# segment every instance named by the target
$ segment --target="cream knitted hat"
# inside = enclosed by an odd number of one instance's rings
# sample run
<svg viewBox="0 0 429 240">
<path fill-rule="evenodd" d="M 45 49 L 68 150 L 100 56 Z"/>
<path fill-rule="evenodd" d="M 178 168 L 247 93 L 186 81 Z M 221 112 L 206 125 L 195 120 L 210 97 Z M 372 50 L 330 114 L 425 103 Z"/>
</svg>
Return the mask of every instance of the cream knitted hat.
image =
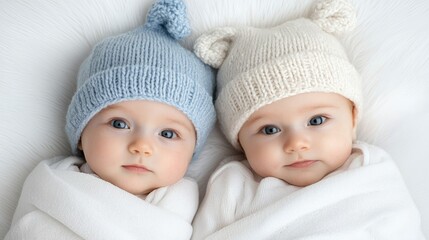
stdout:
<svg viewBox="0 0 429 240">
<path fill-rule="evenodd" d="M 249 27 L 243 28 L 220 28 L 203 35 L 197 39 L 194 48 L 195 53 L 206 63 L 218 69 L 217 84 L 218 96 L 216 102 L 216 108 L 222 131 L 233 146 L 239 150 L 238 133 L 250 115 L 260 108 L 275 101 L 302 93 L 313 92 L 330 92 L 339 94 L 353 101 L 359 113 L 361 109 L 361 94 L 360 77 L 354 67 L 349 61 L 342 45 L 332 33 L 336 34 L 345 32 L 353 28 L 356 20 L 354 10 L 351 4 L 345 0 L 324 0 L 318 2 L 315 9 L 310 18 L 300 18 L 269 29 L 261 29 Z"/>
</svg>

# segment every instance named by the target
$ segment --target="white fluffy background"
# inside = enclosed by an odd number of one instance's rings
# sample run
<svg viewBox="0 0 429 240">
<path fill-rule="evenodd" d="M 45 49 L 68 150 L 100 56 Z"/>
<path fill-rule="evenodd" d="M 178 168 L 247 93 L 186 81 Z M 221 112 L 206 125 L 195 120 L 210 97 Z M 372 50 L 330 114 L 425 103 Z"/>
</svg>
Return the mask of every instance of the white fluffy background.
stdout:
<svg viewBox="0 0 429 240">
<path fill-rule="evenodd" d="M 67 0 L 59 1 L 37 0 L 20 0 L 10 1 L 2 0 L 0 4 L 0 207 L 0 239 L 4 236 L 9 226 L 24 180 L 33 167 L 41 160 L 57 155 L 68 155 L 70 151 L 63 129 L 66 110 L 75 88 L 75 78 L 79 64 L 88 54 L 92 45 L 103 37 L 127 31 L 144 22 L 146 13 L 153 0 Z M 408 1 L 394 0 L 355 0 L 358 18 L 358 25 L 355 31 L 340 38 L 348 50 L 350 58 L 362 75 L 364 83 L 364 116 L 358 131 L 358 138 L 385 148 L 397 162 L 412 195 L 422 215 L 424 232 L 429 237 L 429 189 L 426 185 L 429 162 L 427 151 L 429 147 L 429 52 L 429 1 L 421 0 Z M 193 33 L 183 44 L 189 48 L 198 35 L 214 27 L 251 25 L 257 27 L 269 27 L 300 16 L 308 16 L 312 0 L 186 0 Z M 199 161 L 191 166 L 189 174 L 198 180 L 203 194 L 208 176 L 221 158 L 234 153 L 219 131 L 215 128 Z"/>
</svg>

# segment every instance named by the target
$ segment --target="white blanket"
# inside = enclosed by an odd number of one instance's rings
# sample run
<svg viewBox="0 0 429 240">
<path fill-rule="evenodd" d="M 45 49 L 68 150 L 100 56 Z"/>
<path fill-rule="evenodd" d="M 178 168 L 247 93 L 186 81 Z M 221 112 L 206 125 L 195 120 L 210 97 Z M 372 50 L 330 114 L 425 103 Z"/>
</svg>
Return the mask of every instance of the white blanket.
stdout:
<svg viewBox="0 0 429 240">
<path fill-rule="evenodd" d="M 389 156 L 379 148 L 364 143 L 354 144 L 354 152 L 344 166 L 315 184 L 303 188 L 295 187 L 275 178 L 259 178 L 249 170 L 247 161 L 231 161 L 220 167 L 211 177 L 207 186 L 206 195 L 194 220 L 194 232 L 193 239 L 328 239 L 389 239 L 411 239 L 415 240 L 424 239 L 421 229 L 419 214 L 407 190 L 396 166 Z"/>
<path fill-rule="evenodd" d="M 82 164 L 82 160 L 75 157 L 69 157 L 65 159 L 57 158 L 41 162 L 28 177 L 25 183 L 12 224 L 6 239 L 129 239 L 190 239 L 192 232 L 191 222 L 198 206 L 198 193 L 196 183 L 186 178 L 171 186 L 158 189 L 150 193 L 144 200 L 89 174 L 79 172 L 78 165 Z"/>
</svg>

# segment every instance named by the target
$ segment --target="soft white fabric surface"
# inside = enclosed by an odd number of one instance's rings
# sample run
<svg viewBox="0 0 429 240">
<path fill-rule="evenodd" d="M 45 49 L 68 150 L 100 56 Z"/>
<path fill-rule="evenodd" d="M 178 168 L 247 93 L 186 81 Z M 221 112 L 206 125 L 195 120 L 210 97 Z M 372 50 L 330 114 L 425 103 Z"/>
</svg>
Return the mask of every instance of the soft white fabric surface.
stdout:
<svg viewBox="0 0 429 240">
<path fill-rule="evenodd" d="M 387 239 L 391 240 L 414 239 L 425 239 L 421 230 L 419 213 L 408 192 L 396 165 L 384 151 L 377 147 L 362 142 L 353 145 L 353 153 L 343 166 L 320 181 L 304 188 L 293 186 L 273 177 L 261 178 L 252 172 L 247 161 L 242 161 L 244 157 L 227 158 L 225 163 L 217 169 L 208 182 L 206 196 L 202 202 L 193 223 L 194 230 L 193 239 L 312 239 Z"/>
<path fill-rule="evenodd" d="M 148 194 L 144 200 L 90 174 L 80 172 L 78 166 L 84 163 L 81 159 L 74 157 L 68 157 L 64 159 L 58 158 L 42 161 L 29 176 L 24 185 L 23 192 L 13 219 L 12 226 L 5 239 L 124 239 L 190 239 L 192 232 L 191 223 L 198 206 L 198 193 L 196 183 L 192 180 L 185 178 L 173 185 L 157 189 Z"/>
<path fill-rule="evenodd" d="M 24 180 L 37 163 L 44 159 L 59 155 L 69 155 L 70 151 L 63 128 L 66 110 L 75 89 L 75 79 L 80 62 L 88 55 L 92 45 L 104 37 L 126 31 L 143 23 L 152 0 L 70 0 L 58 1 L 36 0 L 17 0 L 13 1 L 0 1 L 0 115 L 2 122 L 0 128 L 0 238 L 4 236 L 9 228 Z M 362 75 L 364 87 L 363 119 L 358 128 L 358 137 L 362 140 L 381 146 L 389 153 L 397 164 L 422 215 L 425 234 L 429 237 L 429 191 L 426 185 L 429 168 L 429 158 L 427 154 L 429 127 L 425 120 L 429 118 L 429 18 L 429 2 L 424 0 L 403 1 L 399 0 L 354 0 L 357 10 L 357 28 L 351 33 L 340 38 L 347 48 L 350 58 Z M 214 27 L 231 25 L 274 26 L 287 20 L 308 14 L 314 0 L 253 0 L 186 0 L 193 34 L 184 44 L 190 47 L 198 35 Z M 210 138 L 207 146 L 200 159 L 191 166 L 190 175 L 196 177 L 202 193 L 209 175 L 220 160 L 234 152 L 216 128 Z"/>
</svg>

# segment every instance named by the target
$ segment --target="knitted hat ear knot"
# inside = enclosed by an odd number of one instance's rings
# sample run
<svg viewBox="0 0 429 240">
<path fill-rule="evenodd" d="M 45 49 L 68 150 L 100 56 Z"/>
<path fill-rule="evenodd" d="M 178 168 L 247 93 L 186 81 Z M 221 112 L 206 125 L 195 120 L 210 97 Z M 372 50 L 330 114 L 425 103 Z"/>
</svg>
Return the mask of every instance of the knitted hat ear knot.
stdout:
<svg viewBox="0 0 429 240">
<path fill-rule="evenodd" d="M 184 38 L 190 34 L 190 30 L 189 23 L 187 18 L 186 9 L 186 5 L 182 1 L 178 0 L 160 0 L 155 3 L 150 10 L 147 17 L 146 27 L 151 28 L 156 30 L 163 29 L 173 38 L 177 40 Z"/>
<path fill-rule="evenodd" d="M 356 24 L 356 17 L 355 10 L 352 4 L 347 0 L 319 0 L 316 5 L 316 7 L 311 17 L 314 23 L 315 23 L 325 31 L 329 33 L 333 33 L 338 34 L 353 30 Z"/>
<path fill-rule="evenodd" d="M 220 28 L 216 29 L 209 33 L 201 35 L 196 41 L 194 47 L 194 51 L 197 56 L 205 63 L 215 68 L 219 68 L 222 64 L 227 55 L 229 49 L 234 37 L 236 33 L 236 29 L 228 27 L 224 28 Z"/>
</svg>

